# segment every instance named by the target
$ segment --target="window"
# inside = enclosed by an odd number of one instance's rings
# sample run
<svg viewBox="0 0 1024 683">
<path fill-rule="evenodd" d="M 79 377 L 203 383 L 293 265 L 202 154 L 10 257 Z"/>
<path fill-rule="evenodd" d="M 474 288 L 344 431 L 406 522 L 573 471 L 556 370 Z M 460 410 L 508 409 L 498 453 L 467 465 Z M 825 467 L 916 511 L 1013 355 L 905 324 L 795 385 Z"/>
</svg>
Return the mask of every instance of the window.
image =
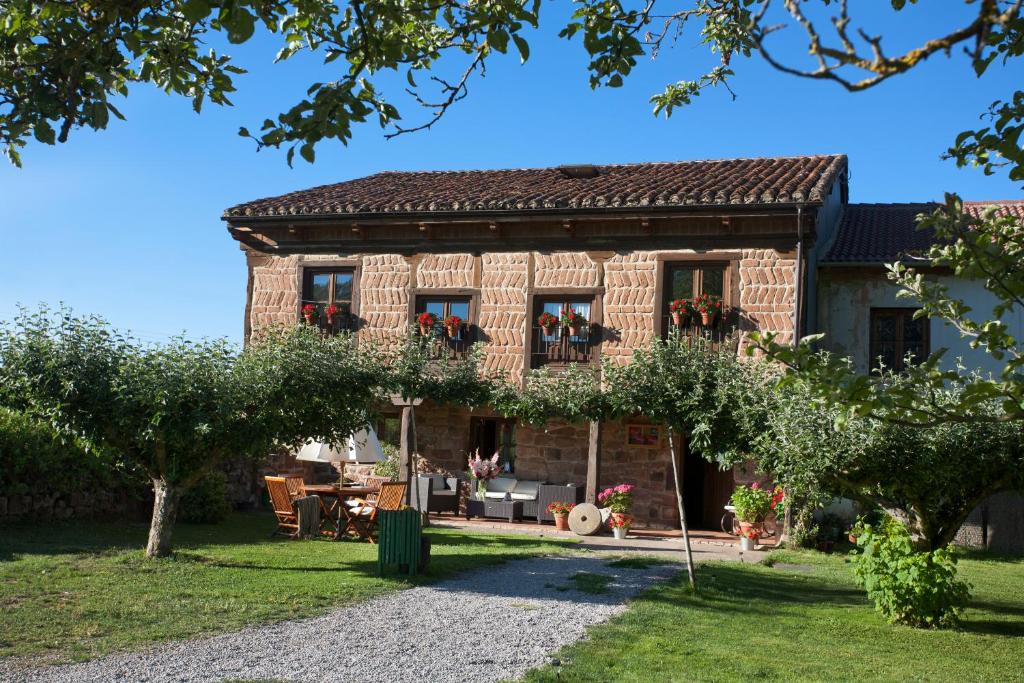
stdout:
<svg viewBox="0 0 1024 683">
<path fill-rule="evenodd" d="M 885 368 L 897 371 L 905 370 L 907 354 L 912 354 L 913 361 L 921 362 L 929 355 L 928 318 L 914 319 L 916 308 L 872 308 L 870 315 L 870 362 L 872 370 L 879 369 L 879 359 Z"/>
<path fill-rule="evenodd" d="M 708 294 L 722 299 L 723 307 L 732 305 L 728 265 L 724 263 L 678 262 L 667 263 L 664 270 L 662 324 L 663 335 L 667 336 L 671 326 L 670 303 L 677 299 L 686 299 L 691 301 L 702 294 Z M 719 324 L 719 329 L 725 326 Z"/>
<path fill-rule="evenodd" d="M 499 453 L 501 466 L 505 472 L 514 472 L 515 462 L 515 420 L 505 418 L 488 418 L 472 417 L 470 425 L 470 453 L 474 454 L 479 452 L 481 458 L 490 458 L 495 452 Z"/>
<path fill-rule="evenodd" d="M 354 318 L 352 314 L 354 269 L 329 270 L 323 269 L 306 269 L 303 274 L 303 293 L 301 306 L 312 304 L 317 308 L 313 320 L 324 332 L 333 333 L 343 330 L 354 330 Z M 335 314 L 328 315 L 329 307 L 335 305 Z"/>
<path fill-rule="evenodd" d="M 436 347 L 439 353 L 448 353 L 452 355 L 463 354 L 469 350 L 475 338 L 474 329 L 471 323 L 471 297 L 438 296 L 428 295 L 417 297 L 415 313 L 417 317 L 422 313 L 427 312 L 432 313 L 435 317 L 434 336 L 438 343 Z M 462 320 L 462 325 L 454 334 L 444 326 L 444 321 L 453 315 Z"/>
<path fill-rule="evenodd" d="M 532 318 L 533 332 L 532 337 L 531 366 L 535 368 L 545 365 L 562 365 L 572 363 L 589 363 L 592 359 L 593 334 L 592 315 L 592 301 L 565 298 L 536 299 Z M 574 332 L 560 322 L 563 312 L 570 310 L 575 312 L 587 319 L 587 324 L 582 325 Z M 548 313 L 560 320 L 551 330 L 542 328 L 538 323 L 538 318 L 544 313 Z"/>
</svg>

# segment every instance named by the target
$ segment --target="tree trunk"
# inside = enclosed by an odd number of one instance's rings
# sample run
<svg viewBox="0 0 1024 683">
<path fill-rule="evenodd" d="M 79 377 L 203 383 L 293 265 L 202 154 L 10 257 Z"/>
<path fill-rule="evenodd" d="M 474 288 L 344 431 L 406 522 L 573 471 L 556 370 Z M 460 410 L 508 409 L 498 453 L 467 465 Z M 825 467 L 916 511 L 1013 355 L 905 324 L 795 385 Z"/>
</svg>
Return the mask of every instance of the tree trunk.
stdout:
<svg viewBox="0 0 1024 683">
<path fill-rule="evenodd" d="M 695 572 L 691 546 L 688 533 L 683 495 L 683 485 L 680 468 L 675 451 L 672 426 L 668 426 L 668 439 L 673 470 L 676 496 L 684 542 L 688 577 L 691 589 L 695 591 Z"/>
<path fill-rule="evenodd" d="M 146 549 L 146 557 L 150 558 L 168 556 L 171 550 L 171 541 L 180 495 L 180 491 L 163 479 L 153 479 L 154 503 L 149 537 Z"/>
</svg>

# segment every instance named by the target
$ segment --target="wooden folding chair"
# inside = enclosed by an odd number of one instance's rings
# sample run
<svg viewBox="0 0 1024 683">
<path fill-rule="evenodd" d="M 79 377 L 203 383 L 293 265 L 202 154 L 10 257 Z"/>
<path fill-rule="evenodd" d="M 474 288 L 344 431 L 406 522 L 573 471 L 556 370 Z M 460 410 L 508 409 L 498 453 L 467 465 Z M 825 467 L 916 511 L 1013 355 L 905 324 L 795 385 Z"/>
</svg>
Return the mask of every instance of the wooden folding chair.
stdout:
<svg viewBox="0 0 1024 683">
<path fill-rule="evenodd" d="M 349 510 L 349 519 L 345 529 L 346 534 L 351 528 L 360 538 L 365 539 L 371 543 L 376 543 L 377 519 L 379 510 L 394 511 L 400 509 L 406 492 L 407 482 L 394 483 L 388 482 L 382 484 L 375 503 L 362 500 L 360 505 Z"/>
<path fill-rule="evenodd" d="M 278 526 L 272 535 L 284 535 L 290 538 L 295 538 L 298 534 L 298 518 L 292 503 L 293 499 L 288 488 L 286 478 L 282 477 L 265 476 L 265 480 L 272 507 L 277 518 Z"/>
<path fill-rule="evenodd" d="M 289 494 L 293 498 L 303 497 L 305 495 L 304 488 L 304 478 L 302 475 L 294 474 L 285 474 L 281 476 L 285 481 Z"/>
</svg>

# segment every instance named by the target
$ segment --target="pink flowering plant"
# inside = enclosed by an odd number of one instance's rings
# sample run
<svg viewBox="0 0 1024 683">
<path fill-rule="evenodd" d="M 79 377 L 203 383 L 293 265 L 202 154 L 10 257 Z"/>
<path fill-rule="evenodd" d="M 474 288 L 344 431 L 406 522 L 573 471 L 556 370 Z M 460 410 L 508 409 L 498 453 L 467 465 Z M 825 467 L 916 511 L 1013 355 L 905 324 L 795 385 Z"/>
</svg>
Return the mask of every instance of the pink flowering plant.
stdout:
<svg viewBox="0 0 1024 683">
<path fill-rule="evenodd" d="M 499 464 L 499 454 L 495 453 L 490 459 L 482 459 L 477 451 L 474 456 L 469 458 L 468 463 L 471 476 L 479 481 L 488 481 L 497 477 L 501 472 L 501 468 Z"/>
<path fill-rule="evenodd" d="M 621 484 L 614 487 L 608 488 L 601 492 L 598 496 L 598 502 L 604 507 L 610 508 L 613 513 L 628 513 L 632 505 L 632 494 L 635 487 L 629 484 Z"/>
</svg>

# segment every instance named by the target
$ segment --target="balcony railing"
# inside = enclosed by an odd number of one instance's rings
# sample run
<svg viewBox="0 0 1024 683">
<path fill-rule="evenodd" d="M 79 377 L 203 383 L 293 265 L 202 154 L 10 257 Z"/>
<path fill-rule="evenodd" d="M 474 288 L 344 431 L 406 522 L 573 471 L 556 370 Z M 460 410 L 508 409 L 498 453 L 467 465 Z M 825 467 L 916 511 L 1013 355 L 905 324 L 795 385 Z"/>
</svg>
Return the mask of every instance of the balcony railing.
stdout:
<svg viewBox="0 0 1024 683">
<path fill-rule="evenodd" d="M 549 333 L 539 326 L 533 326 L 531 348 L 531 367 L 536 368 L 544 366 L 560 366 L 572 363 L 585 364 L 592 362 L 594 344 L 598 337 L 598 328 L 589 324 L 582 327 L 577 336 L 572 336 L 567 328 L 559 326 Z"/>
<path fill-rule="evenodd" d="M 313 302 L 317 309 L 309 320 L 300 312 L 299 318 L 300 322 L 307 322 L 319 328 L 324 334 L 331 335 L 343 332 L 356 332 L 359 324 L 358 317 L 348 312 L 340 312 L 332 316 L 326 315 L 326 304 Z M 310 302 L 302 301 L 303 306 Z"/>
<path fill-rule="evenodd" d="M 471 349 L 476 337 L 474 327 L 464 325 L 455 336 L 450 335 L 443 325 L 438 324 L 428 336 L 417 335 L 428 351 L 429 357 L 433 360 L 440 360 L 444 358 L 455 359 L 464 357 Z"/>
<path fill-rule="evenodd" d="M 727 314 L 724 318 L 717 320 L 712 326 L 705 326 L 696 321 L 691 320 L 687 324 L 676 326 L 671 316 L 666 314 L 662 320 L 662 329 L 666 338 L 673 334 L 678 334 L 684 339 L 692 342 L 702 338 L 710 343 L 712 349 L 725 348 L 737 349 L 738 345 L 738 326 L 735 320 L 735 316 Z"/>
</svg>

